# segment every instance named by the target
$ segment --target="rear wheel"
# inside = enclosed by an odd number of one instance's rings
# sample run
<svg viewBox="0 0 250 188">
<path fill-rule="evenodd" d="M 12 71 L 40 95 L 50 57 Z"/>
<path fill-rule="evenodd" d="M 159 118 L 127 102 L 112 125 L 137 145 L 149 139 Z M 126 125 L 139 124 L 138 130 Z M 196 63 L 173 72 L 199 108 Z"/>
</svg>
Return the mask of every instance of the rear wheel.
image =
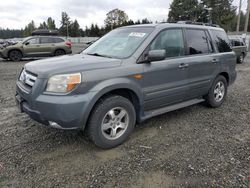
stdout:
<svg viewBox="0 0 250 188">
<path fill-rule="evenodd" d="M 9 59 L 12 61 L 20 61 L 22 58 L 22 53 L 19 51 L 17 50 L 13 50 L 9 52 Z"/>
<path fill-rule="evenodd" d="M 209 106 L 212 107 L 217 108 L 215 107 L 220 107 L 223 103 L 224 102 L 227 95 L 227 81 L 224 76 L 219 75 L 215 80 L 212 86 L 209 91 L 208 95 L 206 97 L 206 101 Z"/>
<path fill-rule="evenodd" d="M 114 95 L 103 99 L 97 104 L 92 113 L 89 122 L 87 130 L 90 138 L 97 146 L 105 149 L 112 148 L 121 144 L 127 139 L 132 132 L 134 128 L 136 119 L 136 115 L 134 107 L 132 103 L 127 99 L 121 96 Z"/>
<path fill-rule="evenodd" d="M 57 56 L 61 56 L 66 54 L 64 50 L 58 49 L 60 50 L 56 50 L 54 55 Z"/>
<path fill-rule="evenodd" d="M 244 61 L 244 53 L 241 53 L 241 54 L 238 59 L 237 58 L 238 63 L 242 64 Z"/>
</svg>

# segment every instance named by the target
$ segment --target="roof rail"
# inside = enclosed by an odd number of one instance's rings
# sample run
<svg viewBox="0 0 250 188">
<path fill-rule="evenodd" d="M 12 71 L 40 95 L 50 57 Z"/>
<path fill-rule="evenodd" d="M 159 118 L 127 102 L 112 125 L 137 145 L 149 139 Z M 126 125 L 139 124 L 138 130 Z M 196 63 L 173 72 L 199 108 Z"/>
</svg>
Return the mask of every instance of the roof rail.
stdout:
<svg viewBox="0 0 250 188">
<path fill-rule="evenodd" d="M 186 21 L 179 21 L 176 23 L 181 24 L 188 24 L 197 25 L 201 25 L 215 27 L 221 27 L 219 25 L 215 24 L 206 23 L 200 22 Z"/>
</svg>

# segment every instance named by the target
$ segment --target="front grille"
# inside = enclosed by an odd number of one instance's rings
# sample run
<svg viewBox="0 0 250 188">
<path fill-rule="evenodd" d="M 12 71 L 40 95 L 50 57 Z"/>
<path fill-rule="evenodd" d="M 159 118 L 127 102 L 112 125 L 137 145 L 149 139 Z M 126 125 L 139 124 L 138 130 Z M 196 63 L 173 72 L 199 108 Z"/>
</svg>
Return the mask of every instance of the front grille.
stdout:
<svg viewBox="0 0 250 188">
<path fill-rule="evenodd" d="M 21 74 L 20 73 L 19 81 L 21 81 L 24 85 L 29 87 L 31 89 L 34 85 L 37 78 L 37 75 L 34 74 L 24 69 L 23 70 Z"/>
</svg>

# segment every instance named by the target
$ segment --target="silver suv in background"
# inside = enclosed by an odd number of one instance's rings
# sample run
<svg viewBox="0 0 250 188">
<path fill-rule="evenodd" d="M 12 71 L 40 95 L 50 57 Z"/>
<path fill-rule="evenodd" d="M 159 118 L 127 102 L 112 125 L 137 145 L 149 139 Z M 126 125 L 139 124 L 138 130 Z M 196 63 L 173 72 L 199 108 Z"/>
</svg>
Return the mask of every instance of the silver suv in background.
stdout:
<svg viewBox="0 0 250 188">
<path fill-rule="evenodd" d="M 233 51 L 236 53 L 237 59 L 237 63 L 241 63 L 240 64 L 244 62 L 244 58 L 246 57 L 247 53 L 247 47 L 243 39 L 238 37 L 229 37 L 230 39 Z"/>
</svg>

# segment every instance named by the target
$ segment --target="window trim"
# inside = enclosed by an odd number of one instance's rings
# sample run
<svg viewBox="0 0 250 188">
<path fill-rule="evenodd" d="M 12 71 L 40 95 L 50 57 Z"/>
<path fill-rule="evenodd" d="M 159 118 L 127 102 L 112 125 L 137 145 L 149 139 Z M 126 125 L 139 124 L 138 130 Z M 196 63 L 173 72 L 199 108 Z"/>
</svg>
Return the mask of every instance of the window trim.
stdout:
<svg viewBox="0 0 250 188">
<path fill-rule="evenodd" d="M 209 33 L 208 29 L 198 28 L 184 28 L 184 32 L 186 45 L 186 55 L 187 57 L 196 56 L 201 56 L 206 55 L 213 54 L 215 53 L 215 49 L 214 48 L 212 39 L 210 34 Z M 194 54 L 190 54 L 189 51 L 188 47 L 187 34 L 187 30 L 196 30 L 203 31 L 205 33 L 207 42 L 208 52 L 209 53 Z M 209 44 L 210 42 L 210 46 Z M 210 47 L 211 45 L 211 49 Z"/>
<path fill-rule="evenodd" d="M 182 34 L 183 43 L 184 49 L 184 54 L 182 56 L 168 57 L 167 57 L 163 60 L 162 61 L 173 59 L 182 58 L 186 56 L 186 45 L 184 32 L 184 28 L 182 27 L 173 27 L 169 28 L 165 28 L 159 31 L 150 42 L 139 57 L 136 62 L 137 63 L 145 63 L 146 57 L 149 51 L 150 47 L 155 40 L 161 33 L 166 31 L 169 30 L 181 30 Z"/>
</svg>

